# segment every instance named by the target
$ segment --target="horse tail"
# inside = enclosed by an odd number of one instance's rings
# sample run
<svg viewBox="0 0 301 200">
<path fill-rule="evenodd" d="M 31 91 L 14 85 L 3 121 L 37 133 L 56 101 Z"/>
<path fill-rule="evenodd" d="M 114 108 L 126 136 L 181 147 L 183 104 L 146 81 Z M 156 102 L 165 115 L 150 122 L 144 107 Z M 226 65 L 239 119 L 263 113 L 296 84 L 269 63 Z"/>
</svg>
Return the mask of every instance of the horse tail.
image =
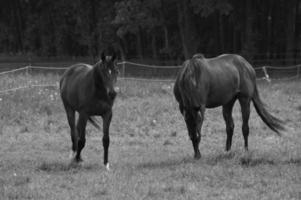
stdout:
<svg viewBox="0 0 301 200">
<path fill-rule="evenodd" d="M 90 117 L 92 116 L 88 117 L 88 120 L 95 128 L 100 129 L 100 126 L 99 126 L 95 117 Z"/>
<path fill-rule="evenodd" d="M 261 118 L 269 128 L 270 128 L 280 136 L 281 136 L 280 130 L 281 131 L 285 130 L 284 123 L 283 121 L 277 118 L 268 112 L 265 106 L 260 98 L 257 87 L 255 84 L 255 91 L 252 100 L 254 105 L 257 112 Z"/>
</svg>

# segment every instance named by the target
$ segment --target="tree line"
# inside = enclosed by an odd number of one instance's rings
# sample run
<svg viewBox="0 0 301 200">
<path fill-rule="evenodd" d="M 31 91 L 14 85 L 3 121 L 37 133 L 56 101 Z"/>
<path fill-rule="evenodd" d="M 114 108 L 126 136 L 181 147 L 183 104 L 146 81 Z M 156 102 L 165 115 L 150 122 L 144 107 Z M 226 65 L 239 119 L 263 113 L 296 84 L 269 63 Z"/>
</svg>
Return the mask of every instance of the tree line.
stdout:
<svg viewBox="0 0 301 200">
<path fill-rule="evenodd" d="M 12 0 L 8 1 L 0 1 L 0 54 L 5 55 L 30 55 L 51 57 L 70 56 L 91 56 L 96 57 L 105 49 L 111 48 L 117 51 L 124 60 L 133 58 L 157 60 L 183 60 L 198 52 L 208 56 L 213 56 L 224 53 L 238 53 L 250 59 L 284 59 L 287 64 L 293 63 L 301 57 L 301 5 L 300 0 L 174 0 L 44 0 Z"/>
</svg>

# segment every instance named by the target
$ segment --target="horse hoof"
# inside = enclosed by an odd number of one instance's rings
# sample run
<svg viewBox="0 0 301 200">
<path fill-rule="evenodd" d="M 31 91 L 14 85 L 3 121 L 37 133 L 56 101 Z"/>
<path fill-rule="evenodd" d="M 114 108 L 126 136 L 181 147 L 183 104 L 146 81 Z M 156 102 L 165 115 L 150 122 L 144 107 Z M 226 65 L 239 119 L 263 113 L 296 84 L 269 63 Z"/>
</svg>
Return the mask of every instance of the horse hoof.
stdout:
<svg viewBox="0 0 301 200">
<path fill-rule="evenodd" d="M 228 152 L 232 149 L 231 148 L 230 146 L 226 146 L 225 151 Z"/>
<path fill-rule="evenodd" d="M 80 156 L 79 158 L 75 158 L 76 162 L 79 163 L 83 162 L 83 160 Z"/>
<path fill-rule="evenodd" d="M 195 154 L 194 159 L 196 159 L 197 160 L 201 158 L 201 154 Z"/>
<path fill-rule="evenodd" d="M 71 161 L 71 163 L 76 164 L 78 164 L 84 161 L 83 160 L 81 157 L 77 158 L 76 156 L 72 156 Z"/>
<path fill-rule="evenodd" d="M 106 166 L 106 170 L 109 171 L 110 171 L 110 166 L 108 162 L 105 166 Z"/>
</svg>

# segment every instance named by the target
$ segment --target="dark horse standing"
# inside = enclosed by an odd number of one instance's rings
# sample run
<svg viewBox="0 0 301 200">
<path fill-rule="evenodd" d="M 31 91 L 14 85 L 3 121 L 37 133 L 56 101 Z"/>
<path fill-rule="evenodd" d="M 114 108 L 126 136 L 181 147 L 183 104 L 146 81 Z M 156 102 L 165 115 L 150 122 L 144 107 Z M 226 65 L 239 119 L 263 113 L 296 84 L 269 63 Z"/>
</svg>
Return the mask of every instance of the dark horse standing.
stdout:
<svg viewBox="0 0 301 200">
<path fill-rule="evenodd" d="M 60 93 L 67 116 L 68 121 L 71 131 L 72 149 L 74 157 L 73 161 L 78 162 L 82 161 L 80 154 L 85 145 L 86 140 L 85 135 L 85 130 L 88 119 L 95 127 L 99 128 L 92 116 L 99 115 L 103 118 L 103 133 L 104 163 L 109 170 L 108 156 L 108 152 L 110 140 L 109 135 L 109 128 L 112 117 L 112 108 L 116 93 L 114 89 L 114 86 L 117 80 L 118 71 L 114 61 L 115 59 L 115 55 L 111 56 L 105 56 L 103 52 L 100 61 L 93 66 L 86 64 L 76 64 L 67 69 L 60 81 Z M 77 125 L 75 123 L 75 114 L 76 110 L 79 114 Z"/>
<path fill-rule="evenodd" d="M 258 114 L 268 127 L 277 133 L 284 128 L 281 121 L 269 113 L 266 109 L 260 98 L 256 84 L 256 75 L 254 70 L 250 64 L 245 59 L 238 55 L 234 55 L 228 54 L 209 59 L 204 58 L 202 54 L 196 54 L 190 59 L 185 61 L 182 68 L 177 77 L 174 87 L 174 95 L 179 104 L 180 111 L 184 117 L 190 138 L 194 147 L 195 158 L 200 158 L 199 145 L 201 138 L 200 134 L 206 108 L 214 108 L 219 106 L 223 106 L 223 117 L 226 123 L 227 140 L 226 141 L 226 151 L 230 150 L 231 147 L 234 124 L 232 116 L 232 111 L 234 103 L 238 99 L 241 105 L 242 119 L 242 130 L 244 138 L 244 147 L 248 151 L 248 143 L 249 127 L 248 122 L 250 114 L 250 102 L 252 101 Z"/>
</svg>

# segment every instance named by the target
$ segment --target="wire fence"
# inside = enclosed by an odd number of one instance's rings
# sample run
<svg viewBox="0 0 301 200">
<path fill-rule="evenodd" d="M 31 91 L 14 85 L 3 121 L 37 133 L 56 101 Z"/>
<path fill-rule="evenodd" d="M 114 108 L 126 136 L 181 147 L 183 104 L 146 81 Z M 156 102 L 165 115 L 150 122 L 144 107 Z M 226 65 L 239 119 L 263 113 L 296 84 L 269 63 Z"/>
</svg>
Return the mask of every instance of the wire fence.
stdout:
<svg viewBox="0 0 301 200">
<path fill-rule="evenodd" d="M 182 67 L 180 65 L 170 66 L 161 66 L 141 64 L 132 62 L 123 61 L 118 63 L 117 64 L 120 70 L 120 77 L 117 79 L 120 81 L 134 81 L 151 82 L 174 83 L 178 70 Z M 20 85 L 9 84 L 8 88 L 0 90 L 0 94 L 5 94 L 11 92 L 28 88 L 43 87 L 53 87 L 58 88 L 59 85 L 58 80 L 53 80 L 49 83 L 42 80 L 40 82 L 32 81 L 31 79 L 35 74 L 46 73 L 55 73 L 61 75 L 68 67 L 56 67 L 34 66 L 27 66 L 11 70 L 0 72 L 0 81 L 6 81 L 1 79 L 5 76 L 12 76 L 12 78 L 16 77 L 18 72 L 22 74 L 22 81 L 20 81 Z M 265 80 L 269 82 L 273 80 L 289 80 L 298 79 L 300 76 L 301 64 L 298 65 L 283 67 L 263 66 L 254 68 L 256 72 L 257 76 L 257 80 Z"/>
</svg>

